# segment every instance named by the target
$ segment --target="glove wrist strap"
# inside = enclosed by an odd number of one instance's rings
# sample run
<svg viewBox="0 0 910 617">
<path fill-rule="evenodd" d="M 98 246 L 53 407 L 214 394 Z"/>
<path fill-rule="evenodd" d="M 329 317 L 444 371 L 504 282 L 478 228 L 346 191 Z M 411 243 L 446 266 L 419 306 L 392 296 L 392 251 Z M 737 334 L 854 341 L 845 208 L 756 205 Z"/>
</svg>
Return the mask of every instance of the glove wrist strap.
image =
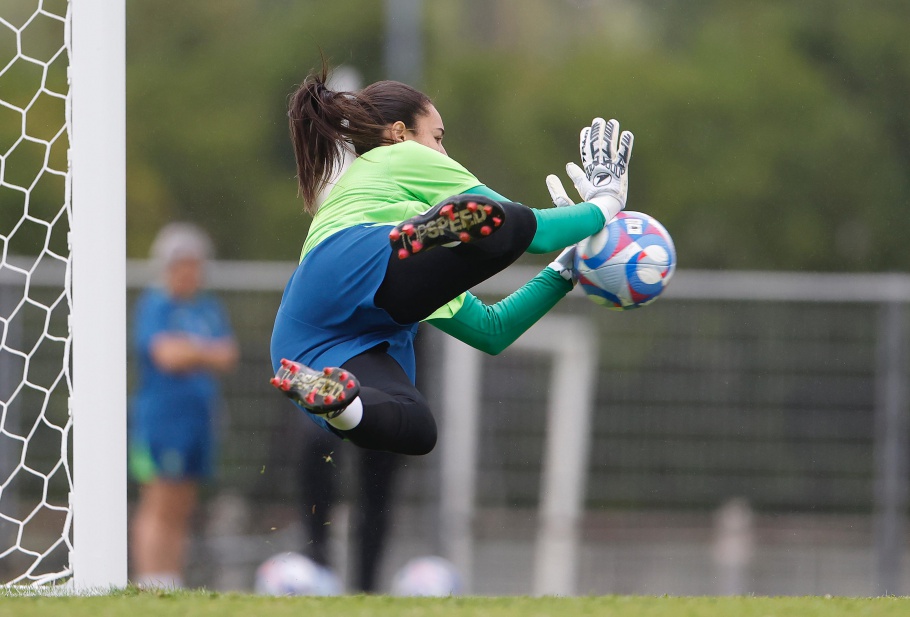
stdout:
<svg viewBox="0 0 910 617">
<path fill-rule="evenodd" d="M 553 261 L 547 267 L 557 272 L 562 278 L 568 281 L 573 281 L 573 275 L 572 270 L 564 265 L 558 261 Z"/>
</svg>

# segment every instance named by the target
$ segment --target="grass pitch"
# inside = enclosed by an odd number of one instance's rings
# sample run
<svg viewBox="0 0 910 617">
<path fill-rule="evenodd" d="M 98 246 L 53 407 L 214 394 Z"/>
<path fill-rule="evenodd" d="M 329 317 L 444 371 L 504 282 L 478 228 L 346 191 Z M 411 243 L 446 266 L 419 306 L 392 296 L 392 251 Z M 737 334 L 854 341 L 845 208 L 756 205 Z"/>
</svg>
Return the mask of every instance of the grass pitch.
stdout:
<svg viewBox="0 0 910 617">
<path fill-rule="evenodd" d="M 84 597 L 56 597 L 18 596 L 0 591 L 0 617 L 43 617 L 64 615 L 68 617 L 142 617 L 156 615 L 181 615 L 223 617 L 299 617 L 303 616 L 334 617 L 613 617 L 902 617 L 910 614 L 910 598 L 732 597 L 669 597 L 611 596 L 563 598 L 497 597 L 396 598 L 385 596 L 347 596 L 323 598 L 274 598 L 250 595 L 203 592 L 145 592 L 129 589 L 104 596 Z"/>
</svg>

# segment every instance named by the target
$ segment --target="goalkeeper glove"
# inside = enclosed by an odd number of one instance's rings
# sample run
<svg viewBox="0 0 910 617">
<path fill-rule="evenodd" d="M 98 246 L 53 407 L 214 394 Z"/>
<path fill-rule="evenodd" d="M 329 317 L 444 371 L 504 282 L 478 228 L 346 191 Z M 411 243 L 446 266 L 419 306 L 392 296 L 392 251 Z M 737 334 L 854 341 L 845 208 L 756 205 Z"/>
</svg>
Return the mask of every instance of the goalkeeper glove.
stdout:
<svg viewBox="0 0 910 617">
<path fill-rule="evenodd" d="M 562 207 L 574 205 L 575 202 L 569 197 L 559 178 L 556 175 L 551 174 L 547 176 L 546 181 L 547 187 L 554 205 L 558 207 Z"/>
<path fill-rule="evenodd" d="M 574 268 L 575 255 L 576 251 L 576 244 L 564 249 L 555 260 L 548 265 L 549 268 L 557 272 L 563 278 L 571 283 L 573 287 L 577 284 L 578 278 L 577 273 Z"/>
<path fill-rule="evenodd" d="M 566 280 L 571 282 L 573 286 L 577 284 L 577 274 L 574 268 L 575 248 L 575 244 L 563 250 L 557 258 L 547 266 L 558 273 Z M 558 177 L 552 174 L 547 176 L 546 181 L 547 187 L 554 205 L 558 207 L 563 207 L 575 204 L 569 197 Z"/>
<path fill-rule="evenodd" d="M 584 201 L 593 203 L 601 209 L 608 223 L 625 207 L 628 193 L 628 178 L 627 171 L 634 140 L 633 134 L 628 131 L 619 132 L 619 123 L 614 118 L 607 122 L 600 118 L 595 118 L 591 126 L 583 129 L 580 134 L 580 150 L 584 171 L 574 163 L 569 163 L 566 167 L 567 173 Z"/>
</svg>

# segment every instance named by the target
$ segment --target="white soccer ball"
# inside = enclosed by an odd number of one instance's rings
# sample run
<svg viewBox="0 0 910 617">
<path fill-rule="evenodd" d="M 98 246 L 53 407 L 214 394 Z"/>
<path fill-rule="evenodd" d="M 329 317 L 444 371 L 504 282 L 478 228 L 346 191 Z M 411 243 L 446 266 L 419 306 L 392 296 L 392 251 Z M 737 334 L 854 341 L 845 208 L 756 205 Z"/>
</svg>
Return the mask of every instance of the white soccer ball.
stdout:
<svg viewBox="0 0 910 617">
<path fill-rule="evenodd" d="M 644 306 L 654 301 L 667 286 L 676 269 L 676 252 L 671 236 L 655 218 L 643 213 L 623 210 L 603 230 L 578 243 L 576 251 L 575 268 L 582 289 L 592 301 L 612 309 L 627 310 Z"/>
<path fill-rule="evenodd" d="M 285 552 L 276 555 L 263 562 L 256 571 L 255 590 L 257 594 L 279 596 L 330 596 L 339 595 L 342 591 L 341 582 L 333 572 L 299 553 Z"/>
<path fill-rule="evenodd" d="M 412 559 L 403 566 L 393 578 L 391 591 L 392 595 L 405 596 L 441 597 L 460 594 L 463 590 L 463 585 L 460 577 L 454 565 L 442 557 L 434 556 L 425 556 Z"/>
</svg>

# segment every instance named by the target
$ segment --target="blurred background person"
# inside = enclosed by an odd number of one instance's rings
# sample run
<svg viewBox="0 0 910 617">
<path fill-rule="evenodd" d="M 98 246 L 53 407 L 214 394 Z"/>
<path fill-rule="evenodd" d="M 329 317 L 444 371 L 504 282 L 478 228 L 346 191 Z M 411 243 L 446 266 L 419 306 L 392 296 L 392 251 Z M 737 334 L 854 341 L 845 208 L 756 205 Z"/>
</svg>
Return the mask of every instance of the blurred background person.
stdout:
<svg viewBox="0 0 910 617">
<path fill-rule="evenodd" d="M 343 465 L 351 457 L 355 458 L 356 483 L 351 515 L 356 552 L 350 588 L 355 591 L 369 593 L 377 591 L 379 571 L 385 551 L 391 516 L 395 478 L 404 456 L 393 453 L 358 448 L 323 430 L 311 422 L 302 422 L 303 445 L 300 466 L 301 506 L 306 541 L 303 552 L 321 566 L 332 568 L 329 540 L 334 508 L 339 502 L 338 493 L 347 479 Z"/>
<path fill-rule="evenodd" d="M 160 230 L 151 248 L 151 258 L 160 275 L 160 285 L 147 288 L 135 304 L 132 339 L 138 362 L 138 388 L 131 402 L 131 422 L 130 466 L 133 477 L 140 483 L 140 493 L 131 529 L 133 580 L 141 586 L 183 587 L 183 567 L 190 518 L 196 505 L 199 481 L 212 476 L 215 448 L 214 420 L 221 400 L 216 376 L 234 369 L 240 355 L 225 311 L 219 299 L 202 290 L 206 262 L 213 256 L 212 242 L 204 231 L 189 223 L 171 223 Z"/>
</svg>

